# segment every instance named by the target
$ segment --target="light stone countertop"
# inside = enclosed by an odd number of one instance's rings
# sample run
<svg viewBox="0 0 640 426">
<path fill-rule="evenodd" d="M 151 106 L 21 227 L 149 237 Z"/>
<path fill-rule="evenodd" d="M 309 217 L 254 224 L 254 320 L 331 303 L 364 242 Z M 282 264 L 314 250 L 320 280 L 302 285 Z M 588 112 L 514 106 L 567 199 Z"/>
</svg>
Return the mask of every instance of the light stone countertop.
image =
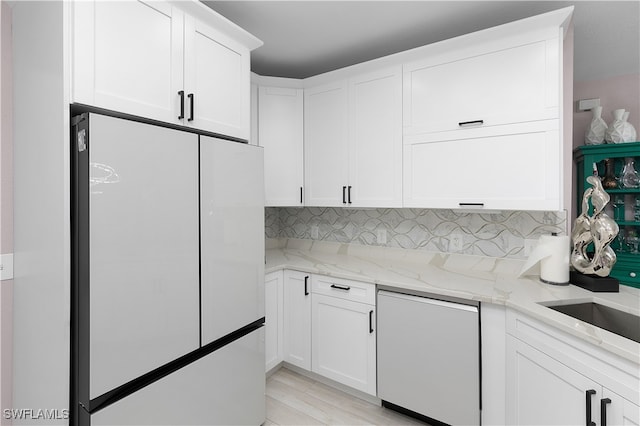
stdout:
<svg viewBox="0 0 640 426">
<path fill-rule="evenodd" d="M 545 284 L 539 281 L 537 276 L 518 278 L 524 260 L 452 254 L 424 251 L 305 240 L 284 239 L 267 241 L 265 273 L 289 269 L 417 291 L 506 306 L 640 365 L 640 344 L 631 340 L 555 311 L 539 304 L 563 301 L 582 302 L 595 302 L 640 316 L 640 290 L 622 285 L 619 293 L 594 293 L 572 285 L 560 286 Z"/>
</svg>

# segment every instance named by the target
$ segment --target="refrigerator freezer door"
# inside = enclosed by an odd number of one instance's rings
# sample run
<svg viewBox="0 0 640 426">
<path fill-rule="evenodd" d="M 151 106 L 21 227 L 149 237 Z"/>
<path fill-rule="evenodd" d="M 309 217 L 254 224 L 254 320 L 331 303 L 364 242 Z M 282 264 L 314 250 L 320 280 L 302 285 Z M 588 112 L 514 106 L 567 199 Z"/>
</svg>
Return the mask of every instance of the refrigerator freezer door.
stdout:
<svg viewBox="0 0 640 426">
<path fill-rule="evenodd" d="M 198 135 L 105 116 L 91 114 L 89 123 L 90 193 L 90 397 L 94 398 L 197 348 L 199 343 L 198 169 Z"/>
<path fill-rule="evenodd" d="M 201 279 L 202 345 L 209 343 L 264 316 L 264 207 L 263 150 L 259 147 L 201 136 L 200 145 L 201 237 Z"/>
<path fill-rule="evenodd" d="M 199 360 L 165 377 L 143 389 L 99 411 L 90 417 L 92 426 L 107 425 L 111 426 L 140 425 L 261 425 L 265 419 L 265 385 L 263 340 L 264 336 L 264 328 L 260 328 Z"/>
</svg>

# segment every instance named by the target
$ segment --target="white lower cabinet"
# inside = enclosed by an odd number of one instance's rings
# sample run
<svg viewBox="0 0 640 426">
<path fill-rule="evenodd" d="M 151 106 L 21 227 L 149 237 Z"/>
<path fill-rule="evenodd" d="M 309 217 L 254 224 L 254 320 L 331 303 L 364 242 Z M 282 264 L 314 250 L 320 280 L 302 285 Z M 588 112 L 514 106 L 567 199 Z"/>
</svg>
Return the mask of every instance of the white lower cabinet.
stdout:
<svg viewBox="0 0 640 426">
<path fill-rule="evenodd" d="M 373 395 L 376 395 L 376 355 L 375 351 L 376 337 L 374 326 L 375 322 L 375 306 L 348 300 L 314 293 L 312 301 L 312 371 L 351 387 Z"/>
<path fill-rule="evenodd" d="M 288 270 L 284 270 L 283 293 L 284 298 L 283 309 L 283 360 L 293 365 L 307 370 L 311 370 L 311 274 Z"/>
<path fill-rule="evenodd" d="M 283 306 L 284 298 L 283 293 L 284 289 L 283 282 L 283 271 L 275 271 L 265 275 L 265 356 L 266 372 L 277 366 L 283 359 Z"/>
<path fill-rule="evenodd" d="M 633 364 L 527 317 L 507 312 L 506 393 L 506 423 L 510 425 L 580 425 L 603 426 L 640 424 L 640 407 L 637 403 L 640 391 L 639 370 Z"/>
</svg>

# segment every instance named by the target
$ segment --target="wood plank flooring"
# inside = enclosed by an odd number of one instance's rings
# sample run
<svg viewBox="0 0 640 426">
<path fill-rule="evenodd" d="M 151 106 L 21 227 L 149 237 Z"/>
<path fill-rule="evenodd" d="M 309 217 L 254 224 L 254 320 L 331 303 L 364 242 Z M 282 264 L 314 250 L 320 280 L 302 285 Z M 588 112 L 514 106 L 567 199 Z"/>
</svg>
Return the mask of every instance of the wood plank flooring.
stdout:
<svg viewBox="0 0 640 426">
<path fill-rule="evenodd" d="M 266 413 L 267 417 L 266 426 L 275 425 L 417 425 L 425 426 L 422 422 L 360 399 L 292 371 L 286 368 L 281 368 L 267 379 L 266 392 Z"/>
</svg>

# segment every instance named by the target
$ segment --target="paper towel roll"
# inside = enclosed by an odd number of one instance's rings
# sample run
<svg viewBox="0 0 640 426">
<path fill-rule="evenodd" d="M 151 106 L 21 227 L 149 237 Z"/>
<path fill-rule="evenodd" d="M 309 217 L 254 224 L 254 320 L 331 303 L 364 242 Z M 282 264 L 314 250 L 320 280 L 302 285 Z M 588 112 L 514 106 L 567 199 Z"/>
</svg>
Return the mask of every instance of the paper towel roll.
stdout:
<svg viewBox="0 0 640 426">
<path fill-rule="evenodd" d="M 558 285 L 569 285 L 569 279 L 570 238 L 568 236 L 548 235 L 544 235 L 539 238 L 538 243 L 530 255 L 521 271 L 519 276 L 530 275 L 536 275 L 539 273 L 541 282 Z"/>
</svg>

